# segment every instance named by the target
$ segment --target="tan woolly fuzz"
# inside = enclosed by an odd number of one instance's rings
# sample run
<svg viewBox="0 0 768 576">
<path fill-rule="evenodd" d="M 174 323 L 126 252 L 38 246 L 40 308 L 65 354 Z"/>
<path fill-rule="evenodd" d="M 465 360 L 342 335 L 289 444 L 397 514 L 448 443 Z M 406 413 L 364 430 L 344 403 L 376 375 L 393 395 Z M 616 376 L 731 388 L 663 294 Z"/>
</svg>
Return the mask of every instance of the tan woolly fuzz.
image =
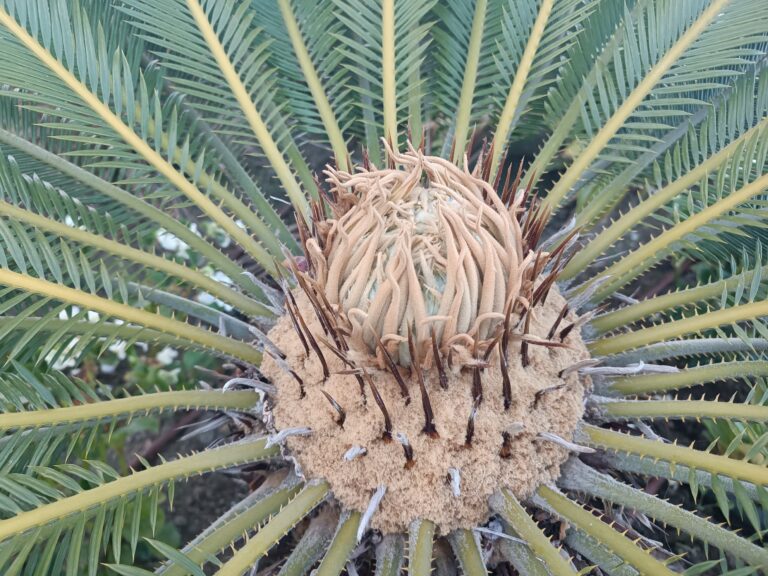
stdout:
<svg viewBox="0 0 768 576">
<path fill-rule="evenodd" d="M 411 401 L 407 406 L 391 373 L 370 366 L 369 371 L 392 418 L 393 436 L 405 433 L 413 448 L 413 464 L 407 467 L 403 447 L 395 440 L 383 440 L 384 421 L 368 387 L 365 404 L 355 376 L 339 374 L 349 368 L 321 343 L 331 374 L 325 381 L 321 364 L 315 352 L 307 355 L 289 317 L 283 316 L 268 336 L 286 355 L 286 362 L 304 381 L 306 396 L 302 398 L 297 380 L 267 356 L 261 369 L 278 387 L 273 414 L 275 428 L 311 427 L 311 436 L 289 438 L 286 445 L 307 478 L 327 478 L 335 496 L 345 507 L 364 512 L 374 491 L 383 484 L 388 489 L 371 525 L 385 532 L 403 532 L 415 518 L 433 520 L 444 533 L 456 528 L 471 528 L 484 522 L 489 514 L 487 500 L 498 487 L 509 487 L 517 497 L 527 497 L 540 483 L 554 480 L 568 452 L 554 443 L 536 438 L 540 432 L 549 432 L 569 440 L 582 415 L 586 383 L 574 372 L 560 379 L 560 371 L 590 357 L 576 329 L 566 337 L 567 348 L 529 345 L 529 366 L 522 367 L 519 336 L 509 343 L 508 366 L 512 389 L 512 404 L 505 412 L 498 353 L 494 351 L 481 375 L 483 399 L 477 411 L 471 447 L 465 445 L 468 419 L 473 406 L 472 368 L 448 370 L 448 390 L 441 389 L 435 368 L 423 371 L 439 437 L 433 438 L 422 432 L 425 422 L 417 378 L 406 368 L 399 368 L 410 393 Z M 565 304 L 554 286 L 545 303 L 533 309 L 528 334 L 544 339 Z M 306 321 L 309 332 L 320 336 L 324 332 L 305 293 L 296 289 L 297 306 Z M 449 481 L 449 468 L 460 470 L 460 496 L 454 496 Z M 345 410 L 346 418 L 342 429 L 337 422 L 339 416 L 321 391 L 325 391 Z M 352 446 L 364 446 L 366 454 L 347 462 L 342 458 Z M 575 319 L 568 315 L 562 325 Z"/>
</svg>

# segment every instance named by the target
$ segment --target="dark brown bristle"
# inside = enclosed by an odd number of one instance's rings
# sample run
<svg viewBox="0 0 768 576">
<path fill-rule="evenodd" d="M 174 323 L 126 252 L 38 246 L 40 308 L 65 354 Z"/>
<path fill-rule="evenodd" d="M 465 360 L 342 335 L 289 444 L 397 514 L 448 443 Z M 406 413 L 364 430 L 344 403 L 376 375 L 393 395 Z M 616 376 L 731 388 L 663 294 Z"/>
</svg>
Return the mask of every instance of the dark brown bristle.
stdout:
<svg viewBox="0 0 768 576">
<path fill-rule="evenodd" d="M 346 354 L 339 349 L 326 339 L 320 335 L 314 337 L 327 348 L 345 364 L 351 368 L 356 369 L 357 367 L 346 355 Z"/>
<path fill-rule="evenodd" d="M 477 140 L 477 128 L 473 128 L 472 132 L 469 136 L 469 140 L 466 142 L 467 146 L 464 150 L 466 150 L 467 156 L 471 156 L 472 152 L 475 148 Z M 456 162 L 457 164 L 461 164 L 462 158 L 458 158 Z"/>
<path fill-rule="evenodd" d="M 294 215 L 300 243 L 305 257 L 311 265 L 311 260 L 309 257 L 309 252 L 307 248 L 307 242 L 312 235 L 304 219 L 303 215 L 295 211 L 294 210 Z"/>
<path fill-rule="evenodd" d="M 536 201 L 536 196 L 532 194 L 533 183 L 536 176 L 535 172 L 532 172 L 531 176 L 523 191 L 521 202 L 521 206 L 528 209 L 522 210 L 520 214 L 521 224 L 524 217 L 526 222 L 530 222 L 530 219 L 535 211 L 537 202 Z M 524 238 L 526 235 L 524 232 Z"/>
<path fill-rule="evenodd" d="M 296 310 L 297 318 L 302 328 L 305 332 L 310 345 L 318 357 L 322 366 L 324 379 L 326 379 L 331 375 L 325 358 L 315 338 L 309 330 L 298 308 Z"/>
<path fill-rule="evenodd" d="M 482 367 L 476 364 L 473 368 L 472 391 L 473 400 L 479 405 L 482 401 L 483 396 L 483 392 L 481 376 Z"/>
<path fill-rule="evenodd" d="M 506 410 L 510 409 L 512 396 L 511 383 L 508 371 L 508 367 L 506 358 L 501 342 L 499 346 L 500 369 L 502 377 L 502 388 L 504 405 L 504 409 Z"/>
<path fill-rule="evenodd" d="M 295 314 L 291 305 L 286 304 L 286 309 L 288 310 L 291 321 L 295 331 L 299 337 L 300 340 L 305 351 L 305 356 L 309 356 L 310 351 L 309 346 L 301 328 L 298 322 Z"/>
<path fill-rule="evenodd" d="M 465 446 L 469 448 L 472 444 L 472 441 L 474 437 L 475 429 L 475 421 L 479 403 L 477 399 L 475 399 L 469 416 L 466 433 L 465 440 Z"/>
<path fill-rule="evenodd" d="M 416 351 L 411 331 L 409 328 L 408 339 L 409 350 L 411 357 L 411 366 L 412 372 L 415 372 L 419 385 L 423 410 L 425 418 L 425 424 L 422 430 L 426 434 L 432 438 L 437 438 L 438 434 L 434 422 L 434 415 L 424 380 L 423 373 L 421 367 L 416 360 Z"/>
<path fill-rule="evenodd" d="M 307 344 L 307 339 L 305 338 L 295 314 L 293 310 L 293 306 L 290 302 L 289 298 L 286 297 L 285 302 L 285 308 L 288 312 L 288 316 L 290 317 L 293 328 L 298 336 L 302 346 L 304 347 L 304 354 L 309 357 L 309 344 Z M 284 293 L 288 291 L 284 287 L 283 291 Z"/>
<path fill-rule="evenodd" d="M 309 346 L 294 312 L 292 300 L 293 300 L 292 295 L 289 299 L 290 289 L 289 291 L 282 281 L 280 283 L 281 288 L 285 296 L 285 307 L 289 314 L 290 319 L 295 331 L 299 337 L 300 340 L 305 351 L 305 355 L 309 356 L 310 351 Z"/>
<path fill-rule="evenodd" d="M 565 383 L 545 388 L 536 392 L 534 398 L 533 407 L 534 409 L 538 408 L 538 405 L 542 398 L 547 394 L 560 389 L 564 387 Z"/>
<path fill-rule="evenodd" d="M 376 403 L 383 415 L 385 423 L 385 429 L 383 435 L 383 440 L 390 441 L 392 438 L 392 424 L 389 413 L 379 392 L 373 380 L 368 372 L 363 367 L 363 374 L 369 385 Z"/>
<path fill-rule="evenodd" d="M 544 304 L 546 301 L 549 293 L 560 271 L 555 267 L 539 285 L 534 291 L 532 299 L 532 306 L 539 304 Z M 554 265 L 557 266 L 560 258 Z"/>
<path fill-rule="evenodd" d="M 303 380 L 294 370 L 290 370 L 290 374 L 296 379 L 299 385 L 300 391 L 300 399 L 303 399 L 306 395 L 305 388 Z"/>
<path fill-rule="evenodd" d="M 475 166 L 475 172 L 480 173 L 480 178 L 488 182 L 490 181 L 491 162 L 488 161 L 491 157 L 493 148 L 494 148 L 492 143 L 489 145 L 487 137 L 484 137 L 482 145 Z M 501 171 L 497 171 L 497 173 L 492 184 L 493 189 L 498 191 Z M 490 204 L 490 200 L 486 191 L 483 189 L 483 199 Z"/>
<path fill-rule="evenodd" d="M 387 368 L 392 374 L 399 386 L 402 395 L 405 400 L 405 404 L 408 405 L 411 400 L 409 391 L 406 384 L 395 363 L 382 341 L 379 338 L 378 343 L 379 348 L 381 351 Z"/>
<path fill-rule="evenodd" d="M 510 194 L 510 189 L 512 170 L 512 165 L 510 164 L 505 171 L 499 170 L 494 183 L 493 184 L 494 188 L 499 192 L 499 197 L 503 204 L 508 207 L 508 198 Z M 503 181 L 502 178 L 502 171 L 503 173 Z"/>
<path fill-rule="evenodd" d="M 315 284 L 315 292 L 320 301 L 318 302 L 329 325 L 331 334 L 339 349 L 345 351 L 349 349 L 347 345 L 342 332 L 338 324 L 338 318 L 336 315 L 323 290 L 321 289 Z"/>
<path fill-rule="evenodd" d="M 535 338 L 531 338 L 527 336 L 523 336 L 522 341 L 527 343 L 530 346 L 541 346 L 547 348 L 569 348 L 569 345 L 561 342 L 547 340 Z"/>
<path fill-rule="evenodd" d="M 348 371 L 343 371 L 345 372 L 354 375 L 359 385 L 362 398 L 364 405 L 367 401 L 367 397 L 365 391 L 365 383 L 361 376 L 361 372 L 354 362 L 349 359 L 346 354 L 334 346 L 323 337 L 317 336 L 318 340 L 330 350 L 335 355 L 351 369 Z"/>
<path fill-rule="evenodd" d="M 529 343 L 524 339 L 522 340 L 520 349 L 521 353 L 521 361 L 523 368 L 528 367 L 529 363 L 530 363 L 528 351 Z M 525 313 L 524 334 L 526 334 L 529 332 L 531 315 L 529 310 Z"/>
<path fill-rule="evenodd" d="M 323 394 L 337 413 L 339 418 L 335 421 L 342 429 L 346 418 L 346 412 L 336 400 L 326 391 L 321 389 L 322 394 Z"/>
<path fill-rule="evenodd" d="M 487 363 L 494 349 L 500 341 L 503 335 L 503 332 L 499 332 L 494 339 L 487 343 L 487 347 L 483 356 L 483 360 Z"/>
<path fill-rule="evenodd" d="M 317 300 L 314 291 L 308 282 L 308 278 L 299 271 L 294 268 L 294 274 L 301 288 L 309 300 L 325 334 L 331 336 L 332 329 L 323 309 Z"/>
<path fill-rule="evenodd" d="M 363 378 L 358 374 L 356 374 L 355 377 L 358 383 L 360 391 L 363 404 L 366 405 L 367 403 L 367 396 L 365 390 L 365 384 Z"/>
<path fill-rule="evenodd" d="M 510 321 L 512 310 L 514 306 L 513 302 L 510 301 L 506 310 L 502 335 L 501 342 L 501 348 L 500 353 L 505 356 L 508 352 L 509 340 L 510 325 Z"/>
<path fill-rule="evenodd" d="M 438 371 L 439 383 L 442 389 L 447 390 L 448 386 L 448 382 L 439 349 L 434 331 L 434 328 L 430 328 L 430 334 L 433 354 L 435 363 Z"/>
<path fill-rule="evenodd" d="M 566 248 L 570 243 L 573 238 L 580 232 L 580 228 L 576 227 L 568 233 L 568 234 L 558 245 L 552 252 L 549 258 L 553 258 L 564 252 Z"/>
<path fill-rule="evenodd" d="M 512 172 L 512 166 L 510 165 L 507 176 L 501 199 L 506 206 L 509 206 L 514 199 L 518 189 L 522 175 L 524 165 L 524 161 L 520 161 L 514 181 L 510 185 L 509 178 Z"/>
<path fill-rule="evenodd" d="M 549 219 L 551 210 L 548 206 L 537 203 L 534 198 L 525 214 L 525 220 L 522 229 L 522 234 L 526 249 L 533 250 L 538 245 L 547 223 Z"/>
<path fill-rule="evenodd" d="M 275 266 L 277 277 L 277 279 L 286 298 L 290 300 L 294 307 L 297 307 L 297 304 L 293 294 L 287 284 L 287 280 L 283 272 L 282 267 L 278 261 L 274 258 L 273 262 Z"/>
<path fill-rule="evenodd" d="M 565 339 L 575 327 L 576 325 L 575 323 L 571 323 L 564 328 L 563 329 L 559 334 L 559 338 L 562 343 Z"/>
<path fill-rule="evenodd" d="M 567 314 L 568 314 L 569 308 L 568 304 L 566 303 L 561 310 L 559 314 L 548 333 L 547 340 L 552 340 L 560 324 Z"/>
</svg>

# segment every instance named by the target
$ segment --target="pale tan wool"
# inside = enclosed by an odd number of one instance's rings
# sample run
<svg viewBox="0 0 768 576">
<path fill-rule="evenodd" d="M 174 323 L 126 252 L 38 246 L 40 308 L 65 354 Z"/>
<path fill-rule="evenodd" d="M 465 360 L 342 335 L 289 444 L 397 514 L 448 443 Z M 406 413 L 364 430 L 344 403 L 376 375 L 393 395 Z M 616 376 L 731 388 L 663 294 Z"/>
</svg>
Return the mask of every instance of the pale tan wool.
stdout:
<svg viewBox="0 0 768 576">
<path fill-rule="evenodd" d="M 573 373 L 561 380 L 559 371 L 590 356 L 576 329 L 566 339 L 569 349 L 530 345 L 530 366 L 521 367 L 519 340 L 510 343 L 508 361 L 512 387 L 512 404 L 508 411 L 503 410 L 502 384 L 496 352 L 491 358 L 492 366 L 482 371 L 483 401 L 478 410 L 472 447 L 465 447 L 466 426 L 473 402 L 471 392 L 472 370 L 451 371 L 447 391 L 440 388 L 435 370 L 424 371 L 439 438 L 433 439 L 422 433 L 424 421 L 417 378 L 405 368 L 399 368 L 409 387 L 412 401 L 407 407 L 391 374 L 374 368 L 372 374 L 393 420 L 393 433 L 405 433 L 413 446 L 415 464 L 407 470 L 401 444 L 382 440 L 383 418 L 368 389 L 367 405 L 363 403 L 357 381 L 353 376 L 336 374 L 347 367 L 322 345 L 332 376 L 324 383 L 320 361 L 313 352 L 307 357 L 287 315 L 282 317 L 268 336 L 287 356 L 286 361 L 305 381 L 306 397 L 301 399 L 297 381 L 266 356 L 261 370 L 276 384 L 278 392 L 273 412 L 275 428 L 308 427 L 314 432 L 310 436 L 289 438 L 286 445 L 307 478 L 326 478 L 336 498 L 347 508 L 364 511 L 375 488 L 385 484 L 387 492 L 372 522 L 372 527 L 387 532 L 405 531 L 412 520 L 422 517 L 434 521 L 443 534 L 455 528 L 472 528 L 488 518 L 488 497 L 500 487 L 509 487 L 517 497 L 527 497 L 540 483 L 555 480 L 568 452 L 553 443 L 535 438 L 539 432 L 551 432 L 569 440 L 582 415 L 587 383 Z M 553 286 L 545 305 L 535 308 L 529 333 L 544 339 L 565 302 Z M 311 333 L 322 335 L 323 331 L 303 291 L 294 292 Z M 501 457 L 504 431 L 521 422 L 525 429 L 513 437 L 506 459 Z M 328 392 L 346 410 L 346 421 L 342 430 L 336 422 L 337 415 L 320 390 Z M 449 467 L 461 470 L 461 497 L 454 497 L 447 480 Z M 348 463 L 343 456 L 354 444 L 367 448 L 367 454 Z M 534 409 L 536 392 L 564 383 L 565 387 L 543 394 Z M 570 315 L 561 326 L 574 319 Z"/>
</svg>

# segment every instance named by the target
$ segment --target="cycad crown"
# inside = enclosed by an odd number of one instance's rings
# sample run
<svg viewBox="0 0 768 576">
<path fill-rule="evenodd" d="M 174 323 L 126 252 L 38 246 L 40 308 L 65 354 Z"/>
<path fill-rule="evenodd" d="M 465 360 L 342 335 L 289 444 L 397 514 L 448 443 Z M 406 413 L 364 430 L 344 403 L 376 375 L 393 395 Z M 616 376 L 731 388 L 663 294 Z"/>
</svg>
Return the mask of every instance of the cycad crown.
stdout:
<svg viewBox="0 0 768 576">
<path fill-rule="evenodd" d="M 761 242 L 765 227 L 768 12 L 762 0 L 353 0 L 1 0 L 0 5 L 0 403 L 0 565 L 5 575 L 146 574 L 135 559 L 139 544 L 162 558 L 160 574 L 319 573 L 456 573 L 572 574 L 595 565 L 608 574 L 726 573 L 731 567 L 754 573 L 768 569 L 768 555 L 760 539 L 768 504 L 766 287 Z M 344 247 L 343 215 L 359 207 L 364 190 L 338 191 L 350 182 L 407 178 L 415 165 L 436 164 L 457 177 L 425 204 L 455 226 L 427 243 L 437 263 L 461 234 L 466 250 L 441 268 L 413 249 L 402 261 L 417 270 L 408 298 L 394 299 L 401 282 L 365 259 L 365 248 L 394 250 L 397 234 L 362 246 L 359 255 Z M 231 425 L 237 436 L 198 453 L 134 470 L 112 468 L 93 446 L 135 416 L 193 409 L 220 411 L 208 427 Z M 160 501 L 182 478 L 235 466 L 263 483 L 181 551 L 141 533 L 155 527 Z M 126 385 L 98 385 L 92 359 L 141 344 L 224 359 L 218 372 L 204 371 L 204 385 L 149 392 Z M 496 475 L 485 487 L 453 456 L 477 453 L 484 445 L 489 468 L 548 453 L 528 490 L 518 490 Z M 380 520 L 397 507 L 397 481 L 429 500 L 472 503 L 478 515 L 452 525 L 410 509 L 393 525 Z M 695 514 L 644 489 L 648 476 L 687 485 L 721 520 Z M 704 425 L 713 441 L 686 447 L 660 437 L 675 430 L 666 420 L 687 420 Z M 703 272 L 705 282 L 676 288 L 660 278 L 675 265 Z M 398 464 L 390 490 L 374 459 L 374 441 Z M 281 426 L 281 410 L 303 395 L 309 429 L 297 407 L 290 426 Z M 374 482 L 354 503 L 342 495 L 344 482 Z M 674 534 L 681 531 L 710 551 L 710 561 L 696 555 Z M 744 381 L 730 402 L 715 395 L 733 379 Z M 437 471 L 420 494 L 428 456 Z M 448 214 L 451 196 L 462 198 L 460 214 Z M 342 445 L 351 431 L 370 444 Z M 311 446 L 323 465 L 310 462 L 301 447 Z M 538 379 L 543 358 L 557 367 Z M 453 281 L 453 299 L 439 297 Z M 741 534 L 719 521 L 739 523 Z M 289 336 L 296 349 L 280 349 Z"/>
</svg>

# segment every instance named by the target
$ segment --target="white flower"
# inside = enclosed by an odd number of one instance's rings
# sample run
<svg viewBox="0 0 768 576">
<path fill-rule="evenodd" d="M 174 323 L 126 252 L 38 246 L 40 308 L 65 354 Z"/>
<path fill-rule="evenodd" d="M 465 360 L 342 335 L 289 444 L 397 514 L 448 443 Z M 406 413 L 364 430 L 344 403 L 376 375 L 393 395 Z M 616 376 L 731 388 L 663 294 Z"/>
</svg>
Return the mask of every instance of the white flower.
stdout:
<svg viewBox="0 0 768 576">
<path fill-rule="evenodd" d="M 172 386 L 178 384 L 179 378 L 180 368 L 176 368 L 171 370 L 164 370 L 162 369 L 158 370 L 158 376 L 166 385 Z"/>
<path fill-rule="evenodd" d="M 215 271 L 211 277 L 215 280 L 221 283 L 225 284 L 232 285 L 233 283 L 232 279 L 221 271 Z"/>
<path fill-rule="evenodd" d="M 75 356 L 72 353 L 79 341 L 79 337 L 73 337 L 63 350 L 61 352 L 53 363 L 52 368 L 56 370 L 64 370 L 70 368 L 74 368 L 77 364 Z M 47 354 L 45 359 L 47 363 L 51 363 L 56 355 L 57 350 L 53 350 Z"/>
<path fill-rule="evenodd" d="M 68 320 L 73 318 L 80 314 L 81 310 L 78 306 L 73 305 L 67 309 L 61 310 L 58 315 L 59 320 Z M 94 311 L 86 311 L 86 318 L 88 322 L 95 323 L 100 320 L 100 314 Z"/>
<path fill-rule="evenodd" d="M 179 352 L 173 348 L 166 346 L 155 356 L 156 360 L 162 365 L 167 366 L 173 363 L 178 356 Z"/>
<path fill-rule="evenodd" d="M 183 259 L 187 259 L 189 257 L 188 250 L 190 246 L 174 235 L 168 232 L 165 229 L 161 228 L 156 231 L 155 236 L 157 241 L 164 250 L 171 252 L 173 252 Z"/>
<path fill-rule="evenodd" d="M 77 306 L 71 306 L 68 311 L 67 309 L 61 310 L 58 315 L 59 320 L 67 320 L 76 316 L 80 312 L 80 308 Z"/>
<path fill-rule="evenodd" d="M 117 364 L 116 364 L 101 362 L 100 365 L 100 372 L 104 374 L 114 374 L 116 370 L 117 366 Z"/>
<path fill-rule="evenodd" d="M 116 355 L 119 360 L 124 360 L 126 357 L 127 346 L 127 342 L 123 340 L 115 340 L 108 348 L 108 350 Z"/>
<path fill-rule="evenodd" d="M 213 238 L 218 245 L 223 248 L 227 248 L 231 243 L 231 238 L 223 228 L 214 222 L 208 222 L 205 226 L 206 235 Z"/>
<path fill-rule="evenodd" d="M 215 306 L 224 310 L 228 312 L 234 308 L 232 306 L 222 301 L 210 294 L 206 292 L 201 292 L 196 295 L 196 300 L 200 303 L 209 306 Z"/>
<path fill-rule="evenodd" d="M 201 292 L 196 295 L 196 300 L 202 304 L 210 306 L 217 302 L 216 298 L 210 294 L 206 292 Z"/>
</svg>

